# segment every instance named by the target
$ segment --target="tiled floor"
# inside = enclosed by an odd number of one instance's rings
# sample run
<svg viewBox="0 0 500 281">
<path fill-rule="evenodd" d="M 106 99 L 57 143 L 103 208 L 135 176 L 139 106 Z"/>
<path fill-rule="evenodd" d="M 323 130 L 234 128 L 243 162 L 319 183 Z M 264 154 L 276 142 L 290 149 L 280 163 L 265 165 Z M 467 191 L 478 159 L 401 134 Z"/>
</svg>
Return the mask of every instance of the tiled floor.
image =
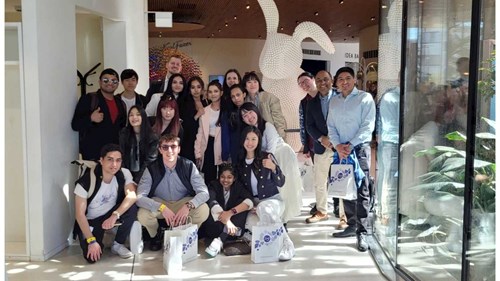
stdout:
<svg viewBox="0 0 500 281">
<path fill-rule="evenodd" d="M 162 252 L 151 252 L 146 249 L 144 253 L 133 258 L 125 260 L 111 254 L 110 249 L 105 249 L 104 258 L 94 265 L 87 264 L 81 256 L 81 250 L 76 243 L 46 262 L 24 262 L 6 261 L 6 276 L 9 281 L 46 280 L 218 280 L 288 280 L 306 280 L 310 278 L 315 280 L 354 280 L 358 281 L 367 280 L 372 281 L 385 280 L 378 270 L 369 253 L 359 253 L 355 247 L 355 238 L 332 238 L 331 233 L 339 220 L 335 218 L 308 226 L 304 221 L 309 210 L 308 206 L 304 206 L 303 215 L 293 220 L 288 223 L 289 233 L 296 246 L 296 256 L 291 261 L 260 264 L 251 263 L 250 256 L 239 256 L 227 257 L 222 254 L 210 260 L 206 257 L 202 242 L 199 248 L 199 258 L 184 265 L 182 273 L 176 276 L 168 276 L 162 267 Z M 312 194 L 304 194 L 304 201 L 306 205 L 313 201 Z"/>
</svg>

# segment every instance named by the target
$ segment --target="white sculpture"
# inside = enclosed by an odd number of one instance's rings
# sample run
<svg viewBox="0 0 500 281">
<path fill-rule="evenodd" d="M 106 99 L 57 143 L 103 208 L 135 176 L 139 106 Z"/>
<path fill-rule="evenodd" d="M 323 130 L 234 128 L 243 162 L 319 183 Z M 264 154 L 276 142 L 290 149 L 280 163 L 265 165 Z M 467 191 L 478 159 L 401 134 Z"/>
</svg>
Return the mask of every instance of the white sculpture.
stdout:
<svg viewBox="0 0 500 281">
<path fill-rule="evenodd" d="M 319 44 L 327 53 L 332 54 L 335 52 L 335 47 L 325 32 L 316 24 L 312 22 L 302 22 L 296 28 L 292 36 L 286 34 L 278 33 L 279 21 L 279 13 L 276 5 L 273 0 L 257 0 L 263 11 L 266 22 L 267 30 L 266 40 L 259 61 L 259 66 L 263 76 L 262 85 L 265 90 L 277 96 L 280 100 L 283 113 L 287 122 L 287 129 L 299 128 L 299 122 L 298 111 L 300 100 L 306 95 L 297 84 L 297 78 L 303 71 L 300 67 L 303 58 L 302 53 L 301 42 L 307 37 L 311 38 Z M 286 140 L 297 152 L 300 146 L 300 137 L 298 133 L 288 134 Z"/>
</svg>

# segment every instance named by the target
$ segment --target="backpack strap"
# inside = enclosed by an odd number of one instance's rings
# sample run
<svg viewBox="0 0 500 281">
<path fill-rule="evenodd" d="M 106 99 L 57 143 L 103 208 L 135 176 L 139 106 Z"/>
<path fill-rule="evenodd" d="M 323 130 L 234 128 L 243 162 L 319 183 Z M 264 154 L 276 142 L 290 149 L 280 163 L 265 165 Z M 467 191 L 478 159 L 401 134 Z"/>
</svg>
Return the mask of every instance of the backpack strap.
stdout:
<svg viewBox="0 0 500 281">
<path fill-rule="evenodd" d="M 82 178 L 87 171 L 87 169 L 89 170 L 90 180 L 88 187 L 87 193 L 87 198 L 90 198 L 93 194 L 95 190 L 96 184 L 96 179 L 95 170 L 97 166 L 98 163 L 94 161 L 84 160 L 75 160 L 70 163 L 75 164 L 79 166 L 79 177 L 76 183 L 79 183 L 81 178 Z"/>
</svg>

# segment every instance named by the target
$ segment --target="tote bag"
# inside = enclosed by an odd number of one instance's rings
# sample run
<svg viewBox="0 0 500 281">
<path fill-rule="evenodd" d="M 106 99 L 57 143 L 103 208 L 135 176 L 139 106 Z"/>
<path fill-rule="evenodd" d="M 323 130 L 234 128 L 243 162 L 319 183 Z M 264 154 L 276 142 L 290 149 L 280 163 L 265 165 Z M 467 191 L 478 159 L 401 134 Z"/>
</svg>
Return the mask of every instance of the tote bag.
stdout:
<svg viewBox="0 0 500 281">
<path fill-rule="evenodd" d="M 282 223 L 273 224 L 264 226 L 252 226 L 252 237 L 251 260 L 255 263 L 261 263 L 274 262 L 279 261 L 279 253 L 283 244 L 283 238 L 284 228 Z"/>
<path fill-rule="evenodd" d="M 337 198 L 341 198 L 347 200 L 353 200 L 357 199 L 357 189 L 355 181 L 354 172 L 354 168 L 352 164 L 347 164 L 347 160 L 345 164 L 342 164 L 344 160 L 340 160 L 340 164 L 331 164 L 330 173 L 328 181 L 328 194 L 333 197 Z"/>
<path fill-rule="evenodd" d="M 180 231 L 173 231 L 165 231 L 164 240 L 163 266 L 166 271 L 168 275 L 171 275 L 179 273 L 182 271 L 182 240 L 182 236 Z"/>
</svg>

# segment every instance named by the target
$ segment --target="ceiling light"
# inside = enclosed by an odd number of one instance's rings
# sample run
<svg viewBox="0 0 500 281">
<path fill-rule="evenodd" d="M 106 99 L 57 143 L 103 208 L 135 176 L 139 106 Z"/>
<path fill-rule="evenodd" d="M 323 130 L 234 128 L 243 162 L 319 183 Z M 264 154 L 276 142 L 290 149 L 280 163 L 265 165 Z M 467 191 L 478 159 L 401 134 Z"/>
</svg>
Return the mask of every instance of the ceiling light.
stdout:
<svg viewBox="0 0 500 281">
<path fill-rule="evenodd" d="M 280 30 L 284 30 L 283 25 L 282 27 L 281 25 Z"/>
<path fill-rule="evenodd" d="M 331 33 L 332 33 L 332 29 L 329 29 L 328 32 Z"/>
<path fill-rule="evenodd" d="M 300 21 L 296 20 L 296 24 L 299 24 L 299 22 Z"/>
<path fill-rule="evenodd" d="M 387 7 L 388 6 L 384 4 L 380 7 L 383 9 L 386 9 Z"/>
<path fill-rule="evenodd" d="M 315 12 L 314 15 L 317 16 L 319 15 L 319 12 Z"/>
<path fill-rule="evenodd" d="M 250 5 L 248 3 L 246 6 L 246 9 L 250 9 Z"/>
<path fill-rule="evenodd" d="M 348 26 L 349 28 L 353 26 L 351 24 L 347 24 L 347 28 Z"/>
<path fill-rule="evenodd" d="M 233 18 L 234 18 L 235 21 L 237 18 L 236 14 Z"/>
<path fill-rule="evenodd" d="M 225 26 L 225 27 L 229 27 L 227 26 L 229 25 L 226 21 Z"/>
<path fill-rule="evenodd" d="M 158 36 L 160 39 L 162 36 L 161 32 Z"/>
<path fill-rule="evenodd" d="M 425 2 L 423 0 L 419 0 L 419 3 L 422 4 Z"/>
<path fill-rule="evenodd" d="M 221 29 L 218 29 L 218 32 L 221 32 Z"/>
<path fill-rule="evenodd" d="M 375 21 L 375 17 L 373 17 L 375 16 L 371 17 L 370 21 L 371 19 L 371 21 Z"/>
<path fill-rule="evenodd" d="M 214 33 L 212 33 L 211 36 L 214 37 Z"/>
<path fill-rule="evenodd" d="M 339 0 L 339 4 L 343 4 L 345 2 L 343 0 Z"/>
</svg>

